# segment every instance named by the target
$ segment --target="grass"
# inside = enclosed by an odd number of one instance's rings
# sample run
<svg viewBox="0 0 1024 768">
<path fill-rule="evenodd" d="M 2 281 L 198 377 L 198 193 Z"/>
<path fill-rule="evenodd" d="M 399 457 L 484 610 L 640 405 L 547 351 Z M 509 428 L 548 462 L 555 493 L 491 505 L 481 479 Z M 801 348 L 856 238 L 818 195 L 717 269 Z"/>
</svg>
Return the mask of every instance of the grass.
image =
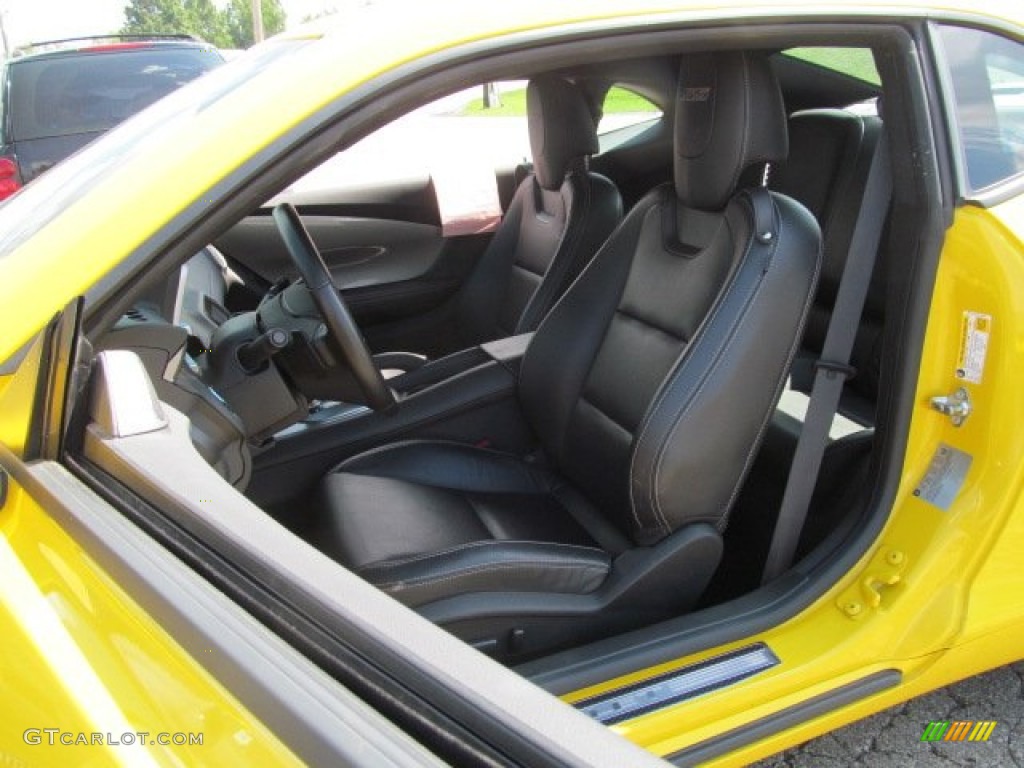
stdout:
<svg viewBox="0 0 1024 768">
<path fill-rule="evenodd" d="M 603 105 L 603 114 L 627 113 L 661 113 L 660 109 L 644 97 L 624 88 L 614 86 L 607 92 Z"/>
<path fill-rule="evenodd" d="M 518 89 L 500 93 L 501 107 L 484 108 L 482 96 L 471 101 L 462 107 L 458 114 L 473 116 L 518 117 L 526 116 L 526 89 Z M 657 106 L 641 96 L 623 88 L 612 87 L 606 96 L 603 107 L 604 114 L 639 112 L 660 112 Z"/>
<path fill-rule="evenodd" d="M 786 55 L 835 71 L 874 85 L 880 85 L 880 79 L 870 50 L 865 48 L 821 47 L 799 47 L 785 51 Z M 482 96 L 466 103 L 457 114 L 472 116 L 521 117 L 526 116 L 526 89 L 518 89 L 500 93 L 501 107 L 484 108 Z M 659 113 L 659 108 L 643 97 L 627 89 L 615 86 L 608 91 L 603 106 L 603 114 L 628 113 Z"/>
<path fill-rule="evenodd" d="M 526 115 L 526 89 L 518 89 L 500 93 L 501 106 L 485 108 L 482 96 L 472 100 L 466 104 L 460 109 L 458 114 L 472 116 L 518 117 Z"/>
<path fill-rule="evenodd" d="M 880 85 L 880 79 L 870 50 L 866 48 L 803 47 L 786 50 L 785 55 L 812 63 L 824 68 L 839 72 L 871 84 Z"/>
</svg>

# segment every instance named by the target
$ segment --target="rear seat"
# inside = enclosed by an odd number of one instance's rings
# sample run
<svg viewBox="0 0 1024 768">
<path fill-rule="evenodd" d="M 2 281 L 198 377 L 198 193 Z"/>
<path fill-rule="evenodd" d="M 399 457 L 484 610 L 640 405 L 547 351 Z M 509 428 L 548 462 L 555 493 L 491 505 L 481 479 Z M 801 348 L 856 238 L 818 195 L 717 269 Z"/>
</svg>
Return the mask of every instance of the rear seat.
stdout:
<svg viewBox="0 0 1024 768">
<path fill-rule="evenodd" d="M 824 254 L 822 271 L 799 353 L 792 369 L 792 389 L 809 394 L 813 378 L 813 365 L 820 355 L 864 191 L 868 172 L 881 132 L 881 122 L 877 117 L 863 116 L 835 108 L 796 112 L 789 120 L 790 153 L 786 163 L 772 169 L 769 186 L 800 201 L 816 216 L 822 229 Z M 873 424 L 881 355 L 881 335 L 885 299 L 878 277 L 882 271 L 879 267 L 872 281 L 850 362 L 858 373 L 846 384 L 839 412 L 862 424 Z"/>
<path fill-rule="evenodd" d="M 816 216 L 822 228 L 824 253 L 822 273 L 791 377 L 791 389 L 808 394 L 813 380 L 813 365 L 820 355 L 864 191 L 868 172 L 882 127 L 880 118 L 834 109 L 816 109 L 794 113 L 789 120 L 790 153 L 786 162 L 770 168 L 768 186 L 800 201 Z M 730 515 L 722 564 L 702 602 L 710 606 L 758 586 L 802 422 L 779 410 L 771 422 L 762 447 Z M 831 443 L 825 453 L 816 490 L 797 554 L 800 558 L 830 532 L 847 525 L 858 495 L 850 493 L 850 479 L 865 477 L 873 440 L 873 430 L 867 428 Z M 858 373 L 846 384 L 839 411 L 863 426 L 872 424 L 879 377 L 884 298 L 881 282 L 885 264 L 879 259 L 850 361 Z"/>
</svg>

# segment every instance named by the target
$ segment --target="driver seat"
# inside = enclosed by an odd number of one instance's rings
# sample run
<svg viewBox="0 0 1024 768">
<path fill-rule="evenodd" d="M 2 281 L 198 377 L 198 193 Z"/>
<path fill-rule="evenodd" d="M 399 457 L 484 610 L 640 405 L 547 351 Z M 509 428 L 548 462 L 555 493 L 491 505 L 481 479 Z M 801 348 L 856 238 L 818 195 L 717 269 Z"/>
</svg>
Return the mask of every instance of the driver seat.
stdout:
<svg viewBox="0 0 1024 768">
<path fill-rule="evenodd" d="M 820 264 L 820 231 L 813 217 L 797 201 L 762 188 L 736 192 L 744 170 L 787 155 L 786 121 L 780 92 L 767 58 L 755 52 L 686 55 L 682 61 L 675 121 L 675 183 L 658 187 L 639 202 L 537 330 L 522 362 L 517 391 L 524 417 L 541 448 L 527 457 L 454 442 L 412 440 L 381 446 L 343 462 L 318 485 L 308 537 L 327 554 L 453 633 L 504 660 L 517 660 L 667 617 L 692 607 L 718 565 L 727 516 L 781 391 L 813 294 Z"/>
<path fill-rule="evenodd" d="M 547 74 L 532 78 L 527 85 L 527 118 L 533 171 L 520 183 L 494 236 L 453 300 L 447 330 L 433 339 L 434 353 L 448 354 L 493 340 L 533 331 L 622 219 L 623 205 L 618 189 L 608 178 L 589 170 L 589 158 L 600 149 L 595 118 L 580 88 L 559 75 Z M 387 378 L 417 369 L 429 360 L 421 354 L 400 351 L 378 353 L 375 359 Z M 391 382 L 398 390 L 407 391 L 411 384 L 400 380 Z"/>
</svg>

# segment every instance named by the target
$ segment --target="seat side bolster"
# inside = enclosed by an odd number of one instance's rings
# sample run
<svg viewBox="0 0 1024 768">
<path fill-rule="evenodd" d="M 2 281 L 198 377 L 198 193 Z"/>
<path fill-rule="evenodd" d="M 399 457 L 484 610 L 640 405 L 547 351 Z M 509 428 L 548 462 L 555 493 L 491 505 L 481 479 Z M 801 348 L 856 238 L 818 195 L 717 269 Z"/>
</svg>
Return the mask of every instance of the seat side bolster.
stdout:
<svg viewBox="0 0 1024 768">
<path fill-rule="evenodd" d="M 531 175 L 517 189 L 500 225 L 468 276 L 452 300 L 453 323 L 458 337 L 455 349 L 468 347 L 493 339 L 514 267 L 517 253 L 523 248 L 524 218 L 529 218 L 536 186 L 536 179 Z"/>
<path fill-rule="evenodd" d="M 802 331 L 821 265 L 820 230 L 810 213 L 795 201 L 773 193 L 777 225 L 774 250 L 753 245 L 748 251 L 646 415 L 634 447 L 630 478 L 631 499 L 638 519 L 643 525 L 637 536 L 639 543 L 650 544 L 687 523 L 706 522 L 722 528 L 738 486 L 746 473 L 778 396 Z M 732 228 L 739 234 L 743 218 L 734 213 Z M 675 437 L 680 434 L 693 436 L 684 440 Z M 736 238 L 743 243 L 750 234 Z"/>
<path fill-rule="evenodd" d="M 567 227 L 541 283 L 523 310 L 516 328 L 517 333 L 534 331 L 569 286 L 592 259 L 623 217 L 623 202 L 617 187 L 607 178 L 595 173 L 576 171 L 567 176 L 561 188 L 561 193 L 565 202 Z"/>
<path fill-rule="evenodd" d="M 534 542 L 506 541 L 482 541 L 457 547 L 444 551 L 372 564 L 358 570 L 358 574 L 407 605 L 416 606 L 453 594 L 480 592 L 525 592 L 586 594 L 596 589 L 603 583 L 611 568 L 611 557 L 600 549 L 574 545 Z"/>
</svg>

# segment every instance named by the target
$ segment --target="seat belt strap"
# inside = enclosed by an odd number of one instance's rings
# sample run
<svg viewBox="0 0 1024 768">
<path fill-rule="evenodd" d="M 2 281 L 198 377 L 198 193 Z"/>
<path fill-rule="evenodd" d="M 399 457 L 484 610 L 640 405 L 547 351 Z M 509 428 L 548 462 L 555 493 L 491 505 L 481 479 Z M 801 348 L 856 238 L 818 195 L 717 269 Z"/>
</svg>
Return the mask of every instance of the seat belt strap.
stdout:
<svg viewBox="0 0 1024 768">
<path fill-rule="evenodd" d="M 795 554 L 814 490 L 833 419 L 837 410 L 845 381 L 852 373 L 849 362 L 879 246 L 892 192 L 892 180 L 885 132 L 879 138 L 868 173 L 863 199 L 856 220 L 843 272 L 819 361 L 816 367 L 808 408 L 789 473 L 763 574 L 762 583 L 769 583 L 789 568 Z"/>
</svg>

